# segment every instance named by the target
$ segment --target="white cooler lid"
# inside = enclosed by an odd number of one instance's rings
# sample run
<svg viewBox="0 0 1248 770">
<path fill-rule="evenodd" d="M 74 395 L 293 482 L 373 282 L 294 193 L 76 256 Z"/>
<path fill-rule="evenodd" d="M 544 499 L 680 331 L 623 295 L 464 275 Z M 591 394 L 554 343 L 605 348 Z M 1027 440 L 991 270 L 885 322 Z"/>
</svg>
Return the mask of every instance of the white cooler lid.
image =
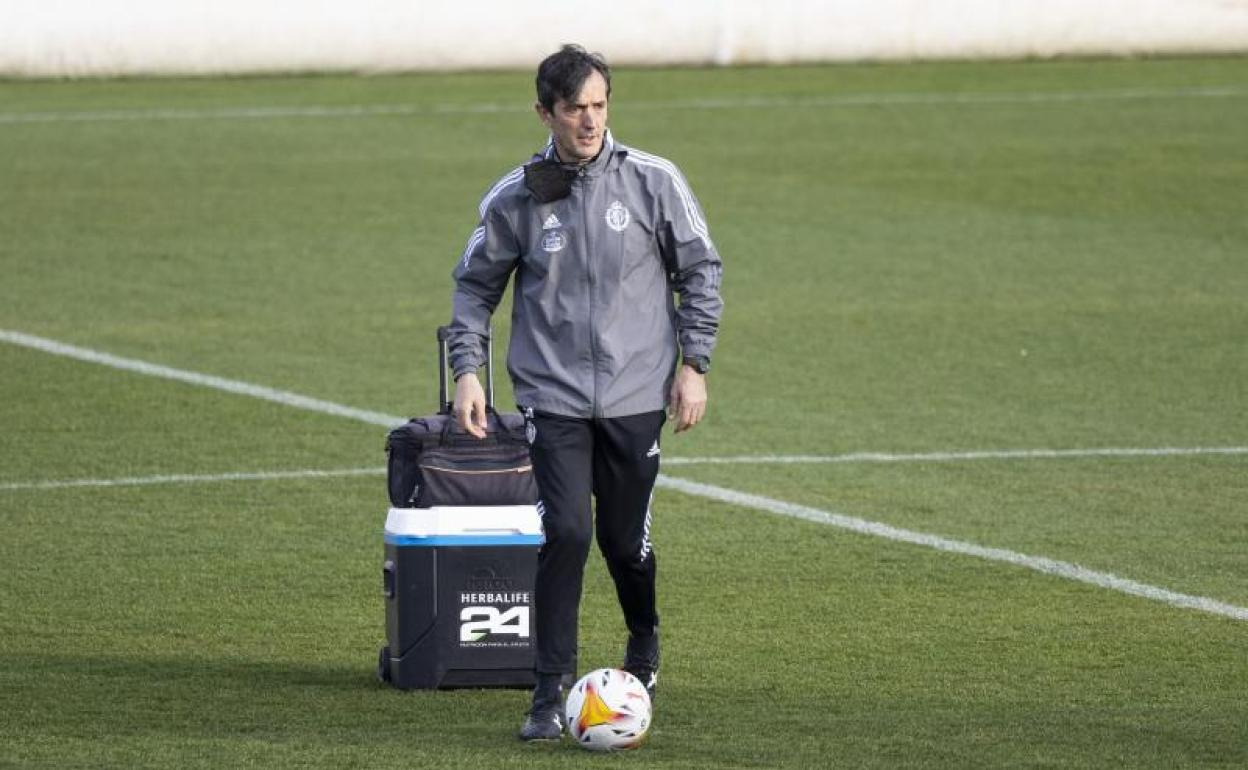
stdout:
<svg viewBox="0 0 1248 770">
<path fill-rule="evenodd" d="M 541 519 L 534 505 L 519 505 L 515 506 L 445 506 L 426 508 L 389 508 L 384 533 L 386 543 L 398 545 L 536 545 L 542 542 Z"/>
</svg>

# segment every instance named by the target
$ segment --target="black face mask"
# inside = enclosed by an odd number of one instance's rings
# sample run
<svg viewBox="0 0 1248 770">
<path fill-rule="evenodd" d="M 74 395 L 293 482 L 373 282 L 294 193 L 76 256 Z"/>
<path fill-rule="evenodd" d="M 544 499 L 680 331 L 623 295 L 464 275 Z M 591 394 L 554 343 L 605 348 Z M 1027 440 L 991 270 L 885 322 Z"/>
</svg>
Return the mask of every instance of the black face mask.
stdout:
<svg viewBox="0 0 1248 770">
<path fill-rule="evenodd" d="M 570 195 L 572 182 L 578 174 L 577 169 L 569 169 L 554 159 L 545 159 L 524 165 L 525 186 L 540 203 L 547 203 L 563 199 Z"/>
</svg>

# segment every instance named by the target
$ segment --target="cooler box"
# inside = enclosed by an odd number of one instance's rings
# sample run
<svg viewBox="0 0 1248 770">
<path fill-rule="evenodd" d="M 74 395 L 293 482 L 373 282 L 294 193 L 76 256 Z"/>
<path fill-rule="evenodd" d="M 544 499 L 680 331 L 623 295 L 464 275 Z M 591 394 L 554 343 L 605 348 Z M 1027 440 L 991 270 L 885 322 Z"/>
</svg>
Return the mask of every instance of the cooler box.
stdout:
<svg viewBox="0 0 1248 770">
<path fill-rule="evenodd" d="M 387 645 L 379 651 L 378 678 L 400 689 L 479 687 L 531 688 L 535 685 L 532 607 L 538 549 L 542 543 L 541 524 L 535 505 L 470 507 L 390 508 L 384 531 L 383 591 L 385 598 Z"/>
</svg>

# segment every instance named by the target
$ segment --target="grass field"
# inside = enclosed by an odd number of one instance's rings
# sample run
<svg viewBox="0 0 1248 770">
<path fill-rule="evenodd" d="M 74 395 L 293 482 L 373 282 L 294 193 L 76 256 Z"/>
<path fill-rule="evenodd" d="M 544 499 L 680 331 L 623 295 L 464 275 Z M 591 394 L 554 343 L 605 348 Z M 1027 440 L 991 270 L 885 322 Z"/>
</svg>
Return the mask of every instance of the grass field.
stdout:
<svg viewBox="0 0 1248 770">
<path fill-rule="evenodd" d="M 375 683 L 373 665 L 385 628 L 378 582 L 385 497 L 382 475 L 159 481 L 158 476 L 381 468 L 383 426 L 54 355 L 6 340 L 0 359 L 0 766 L 235 767 L 1242 767 L 1248 765 L 1248 622 L 1017 566 L 863 534 L 663 487 L 654 500 L 666 662 L 655 727 L 644 749 L 626 756 L 592 757 L 570 745 L 524 747 L 514 739 L 528 696 L 518 691 L 399 692 Z M 671 478 L 1069 564 L 1245 610 L 1248 593 L 1248 58 L 618 72 L 611 123 L 618 139 L 676 160 L 698 193 L 725 264 L 726 312 L 706 423 L 663 444 Z M 530 111 L 530 73 L 434 76 L 87 82 L 0 82 L 0 329 L 397 416 L 434 409 L 433 328 L 449 317 L 450 271 L 473 225 L 479 195 L 545 139 Z M 581 637 L 583 667 L 616 664 L 625 634 L 601 559 L 591 555 Z M 1221 452 L 1043 456 L 1034 450 L 1197 449 Z M 72 486 L 59 481 L 145 479 L 151 482 Z M 891 452 L 891 462 L 844 456 Z M 705 463 L 751 454 L 754 463 Z"/>
</svg>

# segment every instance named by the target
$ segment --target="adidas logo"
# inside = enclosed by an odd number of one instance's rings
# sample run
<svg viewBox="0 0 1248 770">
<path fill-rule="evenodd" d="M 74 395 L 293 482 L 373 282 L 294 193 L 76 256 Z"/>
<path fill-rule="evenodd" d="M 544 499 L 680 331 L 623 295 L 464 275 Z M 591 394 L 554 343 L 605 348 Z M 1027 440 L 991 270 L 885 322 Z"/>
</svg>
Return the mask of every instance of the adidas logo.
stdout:
<svg viewBox="0 0 1248 770">
<path fill-rule="evenodd" d="M 656 440 L 646 454 L 646 458 L 655 457 L 660 455 L 660 450 L 658 442 Z"/>
<path fill-rule="evenodd" d="M 557 216 L 552 212 L 543 223 L 543 230 L 548 230 L 561 227 L 561 223 Z"/>
</svg>

